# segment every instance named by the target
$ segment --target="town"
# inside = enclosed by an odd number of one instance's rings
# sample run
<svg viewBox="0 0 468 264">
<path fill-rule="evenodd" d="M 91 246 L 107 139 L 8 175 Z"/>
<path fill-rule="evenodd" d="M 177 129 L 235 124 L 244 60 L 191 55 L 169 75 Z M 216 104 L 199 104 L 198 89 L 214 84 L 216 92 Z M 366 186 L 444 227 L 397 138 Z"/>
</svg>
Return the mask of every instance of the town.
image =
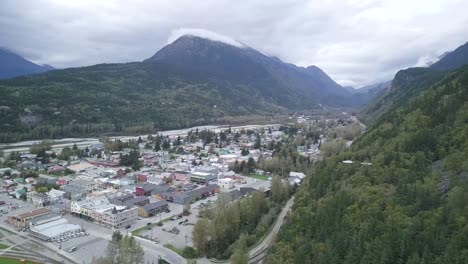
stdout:
<svg viewBox="0 0 468 264">
<path fill-rule="evenodd" d="M 195 128 L 182 135 L 166 135 L 158 134 L 122 139 L 102 136 L 98 142 L 89 145 L 75 144 L 58 149 L 53 143 L 45 141 L 31 145 L 29 151 L 21 152 L 12 151 L 3 154 L 0 184 L 1 242 L 12 247 L 21 243 L 36 243 L 37 252 L 28 252 L 28 257 L 42 261 L 71 261 L 88 263 L 104 254 L 108 242 L 115 230 L 137 237 L 145 250 L 145 258 L 149 261 L 163 257 L 170 259 L 171 249 L 181 249 L 196 246 L 192 234 L 197 221 L 203 218 L 207 208 L 214 208 L 219 196 L 235 201 L 259 192 L 267 199 L 272 195 L 272 180 L 277 177 L 292 195 L 296 186 L 301 184 L 315 161 L 349 146 L 354 138 L 360 135 L 365 128 L 353 117 L 317 120 L 305 115 L 294 115 L 288 124 L 247 127 L 225 127 L 217 131 Z M 41 251 L 59 249 L 62 256 L 44 256 Z M 7 239 L 7 232 L 20 232 L 21 237 Z"/>
</svg>

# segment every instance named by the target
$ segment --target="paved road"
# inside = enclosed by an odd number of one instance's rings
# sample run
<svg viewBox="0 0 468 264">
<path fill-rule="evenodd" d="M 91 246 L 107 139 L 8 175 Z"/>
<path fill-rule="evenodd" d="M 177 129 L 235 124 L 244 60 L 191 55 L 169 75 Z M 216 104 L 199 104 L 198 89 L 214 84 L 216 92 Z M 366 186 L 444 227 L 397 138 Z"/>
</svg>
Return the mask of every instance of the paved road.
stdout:
<svg viewBox="0 0 468 264">
<path fill-rule="evenodd" d="M 280 228 L 284 222 L 285 217 L 290 210 L 294 202 L 294 195 L 286 204 L 282 210 L 269 234 L 263 239 L 260 243 L 250 250 L 249 255 L 249 264 L 258 263 L 262 263 L 263 258 L 267 255 L 268 249 L 274 241 L 278 232 L 279 232 Z M 203 264 L 212 264 L 213 262 L 206 258 L 200 258 L 196 263 Z M 228 261 L 225 262 L 219 261 L 215 263 L 228 263 Z"/>
<path fill-rule="evenodd" d="M 66 146 L 71 147 L 76 143 L 78 147 L 83 148 L 88 146 L 99 142 L 99 138 L 65 138 L 61 139 L 48 140 L 52 142 L 52 149 L 55 151 L 59 151 Z M 190 130 L 194 131 L 198 128 L 200 131 L 205 129 L 213 131 L 217 133 L 228 128 L 227 125 L 218 126 L 210 125 L 205 126 L 201 126 L 177 130 L 161 131 L 157 133 L 166 136 L 183 136 L 187 134 Z M 25 152 L 29 152 L 30 146 L 39 143 L 43 140 L 28 140 L 30 141 L 25 141 L 13 143 L 0 143 L 0 147 L 6 155 L 13 151 Z M 232 130 L 249 129 L 258 129 L 263 127 L 276 126 L 279 124 L 268 124 L 266 125 L 248 125 L 231 127 Z M 115 139 L 119 139 L 123 141 L 127 141 L 131 139 L 136 140 L 140 136 L 113 136 L 109 138 Z M 140 138 L 146 138 L 148 135 L 141 135 Z"/>
<path fill-rule="evenodd" d="M 182 264 L 186 263 L 185 259 L 176 253 L 154 242 L 134 236 L 137 241 L 139 241 L 144 250 L 145 254 L 145 263 L 157 263 L 159 256 L 167 260 L 172 264 Z M 112 237 L 113 230 L 108 228 L 103 227 L 90 222 L 84 221 L 84 220 L 74 216 L 67 215 L 66 218 L 72 223 L 83 225 L 81 226 L 90 233 L 92 237 L 98 237 L 110 241 Z M 137 228 L 132 225 L 132 227 L 130 230 L 124 229 L 120 229 L 120 232 L 125 235 L 128 234 L 132 234 L 129 232 Z M 146 225 L 147 219 L 142 219 L 140 225 Z M 106 245 L 100 248 L 100 252 L 104 254 Z M 81 254 L 87 251 L 80 252 L 79 249 L 72 254 Z M 164 241 L 160 241 L 162 245 L 165 244 Z M 95 251 L 90 249 L 88 250 Z"/>
<path fill-rule="evenodd" d="M 22 252 L 26 257 L 31 256 L 36 256 L 36 258 L 47 261 L 47 263 L 66 263 L 77 264 L 82 262 L 75 258 L 66 252 L 59 251 L 49 243 L 46 243 L 28 235 L 25 233 L 18 232 L 7 225 L 2 224 L 1 222 L 0 226 L 5 229 L 12 233 L 17 235 L 11 235 L 1 239 L 12 245 L 10 248 L 5 250 L 1 252 L 1 255 L 21 255 Z M 21 253 L 17 252 L 20 251 Z"/>
<path fill-rule="evenodd" d="M 250 250 L 249 255 L 249 259 L 250 257 L 249 263 L 261 263 L 261 261 L 267 253 L 267 249 L 271 246 L 284 221 L 285 217 L 290 210 L 293 204 L 294 200 L 294 195 L 286 204 L 276 221 L 273 228 L 267 236 L 256 246 Z"/>
<path fill-rule="evenodd" d="M 148 263 L 157 263 L 158 258 L 161 257 L 167 261 L 172 264 L 184 264 L 188 262 L 185 259 L 173 251 L 163 246 L 145 239 L 135 236 L 133 237 L 138 241 L 139 241 L 144 250 L 145 254 L 145 258 Z"/>
</svg>

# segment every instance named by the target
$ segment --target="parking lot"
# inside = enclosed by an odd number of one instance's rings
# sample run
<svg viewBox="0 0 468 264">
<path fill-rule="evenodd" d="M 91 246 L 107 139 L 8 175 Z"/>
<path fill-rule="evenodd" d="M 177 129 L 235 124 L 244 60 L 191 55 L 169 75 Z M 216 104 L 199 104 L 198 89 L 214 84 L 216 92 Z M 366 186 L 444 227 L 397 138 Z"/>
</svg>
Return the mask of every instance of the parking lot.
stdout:
<svg viewBox="0 0 468 264">
<path fill-rule="evenodd" d="M 92 235 L 86 235 L 81 237 L 71 238 L 64 242 L 49 242 L 59 250 L 64 251 L 71 255 L 76 259 L 80 260 L 84 263 L 90 263 L 94 257 L 97 258 L 104 255 L 108 242 L 108 241 L 100 237 Z M 70 252 L 70 248 L 76 248 L 76 251 Z"/>
<path fill-rule="evenodd" d="M 200 204 L 206 204 L 212 202 L 216 200 L 217 196 L 213 196 L 206 199 L 198 201 L 191 205 L 191 214 L 188 216 L 183 216 L 175 220 L 171 220 L 164 222 L 163 226 L 153 226 L 152 229 L 146 230 L 141 231 L 140 233 L 144 238 L 148 239 L 152 239 L 161 245 L 170 244 L 178 248 L 182 248 L 186 246 L 193 246 L 192 236 L 192 232 L 194 224 L 200 219 L 197 215 L 199 216 Z M 178 233 L 170 232 L 173 228 L 177 228 L 179 232 Z M 180 213 L 182 213 L 182 209 L 181 207 Z M 167 217 L 171 217 L 170 213 Z M 179 214 L 174 214 L 172 215 L 176 216 Z"/>
</svg>

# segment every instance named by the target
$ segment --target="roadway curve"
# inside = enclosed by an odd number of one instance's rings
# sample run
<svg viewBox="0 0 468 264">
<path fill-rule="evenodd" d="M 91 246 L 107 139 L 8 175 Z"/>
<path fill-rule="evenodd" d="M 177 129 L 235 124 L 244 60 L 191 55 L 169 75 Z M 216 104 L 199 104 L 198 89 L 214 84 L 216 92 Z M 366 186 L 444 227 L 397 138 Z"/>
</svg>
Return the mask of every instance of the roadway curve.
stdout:
<svg viewBox="0 0 468 264">
<path fill-rule="evenodd" d="M 286 204 L 276 221 L 271 231 L 260 243 L 250 250 L 249 255 L 249 263 L 261 263 L 264 258 L 267 254 L 269 248 L 273 242 L 282 225 L 287 214 L 289 212 L 294 201 L 294 195 Z"/>
<path fill-rule="evenodd" d="M 171 250 L 161 245 L 155 243 L 146 239 L 141 238 L 137 236 L 133 236 L 136 240 L 140 242 L 140 244 L 143 248 L 145 253 L 145 258 L 148 260 L 154 260 L 156 264 L 159 257 L 160 257 L 172 264 L 186 264 L 187 262 L 183 257 Z"/>
</svg>

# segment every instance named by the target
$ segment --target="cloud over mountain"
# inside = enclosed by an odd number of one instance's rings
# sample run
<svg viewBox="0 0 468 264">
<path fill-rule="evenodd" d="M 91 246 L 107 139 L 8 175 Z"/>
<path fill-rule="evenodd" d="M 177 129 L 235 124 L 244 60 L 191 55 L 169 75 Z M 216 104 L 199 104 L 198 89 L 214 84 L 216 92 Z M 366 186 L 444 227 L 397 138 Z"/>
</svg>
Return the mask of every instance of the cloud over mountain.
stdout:
<svg viewBox="0 0 468 264">
<path fill-rule="evenodd" d="M 214 41 L 220 42 L 241 48 L 245 48 L 247 46 L 230 37 L 211 31 L 205 29 L 197 28 L 179 28 L 181 29 L 173 30 L 171 33 L 168 39 L 168 44 L 172 43 L 173 42 L 182 36 L 186 35 L 195 36 L 207 39 Z"/>
</svg>

